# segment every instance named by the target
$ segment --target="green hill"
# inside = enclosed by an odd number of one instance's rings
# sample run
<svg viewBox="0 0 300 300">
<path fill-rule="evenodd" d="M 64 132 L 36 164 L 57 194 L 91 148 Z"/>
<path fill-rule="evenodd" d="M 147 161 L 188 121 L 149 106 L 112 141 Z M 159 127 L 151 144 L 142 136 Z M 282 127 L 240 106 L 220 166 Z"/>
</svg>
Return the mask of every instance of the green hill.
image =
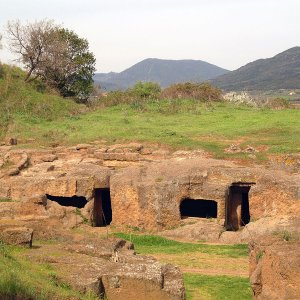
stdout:
<svg viewBox="0 0 300 300">
<path fill-rule="evenodd" d="M 0 65 L 0 139 L 7 135 L 13 134 L 14 129 L 16 124 L 23 120 L 27 122 L 38 123 L 42 121 L 50 121 L 73 115 L 78 113 L 85 107 L 74 102 L 74 101 L 60 97 L 55 92 L 48 89 L 45 85 L 40 82 L 24 83 L 25 72 L 17 67 L 5 65 Z"/>
<path fill-rule="evenodd" d="M 291 89 L 300 89 L 300 47 L 295 47 L 278 54 L 271 58 L 257 60 L 246 65 L 236 70 L 216 78 L 211 81 L 213 85 L 215 85 L 225 90 L 241 91 L 242 90 L 268 90 Z"/>
<path fill-rule="evenodd" d="M 289 109 L 275 110 L 268 108 L 256 108 L 224 102 L 212 102 L 193 99 L 155 99 L 141 98 L 128 102 L 122 102 L 119 93 L 114 92 L 111 96 L 95 99 L 95 103 L 90 106 L 81 105 L 57 95 L 38 82 L 29 84 L 23 82 L 24 74 L 19 68 L 4 66 L 0 81 L 0 141 L 5 137 L 17 137 L 19 146 L 34 147 L 61 145 L 71 145 L 105 139 L 108 144 L 136 141 L 150 144 L 155 143 L 175 149 L 204 149 L 219 158 L 238 158 L 249 159 L 248 153 L 228 153 L 224 150 L 233 144 L 240 143 L 241 148 L 245 148 L 249 145 L 264 150 L 255 154 L 258 160 L 264 159 L 270 154 L 300 153 L 300 109 Z M 109 97 L 114 97 L 116 101 L 109 103 Z"/>
</svg>

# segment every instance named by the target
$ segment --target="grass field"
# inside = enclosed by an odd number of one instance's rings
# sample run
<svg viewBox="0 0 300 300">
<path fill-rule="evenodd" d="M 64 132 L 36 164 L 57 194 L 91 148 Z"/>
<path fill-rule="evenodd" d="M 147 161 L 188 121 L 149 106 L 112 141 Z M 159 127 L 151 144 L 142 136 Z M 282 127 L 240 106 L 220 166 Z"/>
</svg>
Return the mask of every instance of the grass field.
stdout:
<svg viewBox="0 0 300 300">
<path fill-rule="evenodd" d="M 12 134 L 20 138 L 19 140 L 34 139 L 36 145 L 48 145 L 52 143 L 66 144 L 67 145 L 92 141 L 99 139 L 104 139 L 111 143 L 129 141 L 153 142 L 169 146 L 174 149 L 203 149 L 209 151 L 217 158 L 230 157 L 247 157 L 247 154 L 225 154 L 224 151 L 229 145 L 239 143 L 242 148 L 251 145 L 264 151 L 257 154 L 258 159 L 264 159 L 267 153 L 298 153 L 300 149 L 300 110 L 292 109 L 280 110 L 260 109 L 244 106 L 238 106 L 227 103 L 217 103 L 209 106 L 205 104 L 186 101 L 176 102 L 180 111 L 172 111 L 173 106 L 172 101 L 160 100 L 160 103 L 147 103 L 143 111 L 129 105 L 120 105 L 101 109 L 83 114 L 51 121 L 33 118 L 23 118 L 20 114 L 15 117 Z"/>
<path fill-rule="evenodd" d="M 178 242 L 154 235 L 143 235 L 123 233 L 114 234 L 119 237 L 134 242 L 136 253 L 147 255 L 152 255 L 162 262 L 175 264 L 183 270 L 184 274 L 184 281 L 186 289 L 187 299 L 191 300 L 204 299 L 210 299 L 217 300 L 228 299 L 232 300 L 239 299 L 252 299 L 252 292 L 248 278 L 237 276 L 211 275 L 204 274 L 207 270 L 208 274 L 213 268 L 217 273 L 221 271 L 244 270 L 248 271 L 248 249 L 247 245 L 210 245 L 206 244 Z M 200 267 L 203 274 L 196 274 Z"/>
<path fill-rule="evenodd" d="M 28 84 L 23 83 L 24 72 L 16 67 L 2 66 L 4 72 L 0 78 L 0 138 L 16 136 L 19 141 L 20 146 L 30 140 L 28 147 L 34 147 L 49 146 L 55 144 L 70 145 L 104 139 L 109 143 L 137 141 L 148 143 L 158 143 L 174 149 L 204 149 L 211 153 L 218 158 L 248 158 L 248 154 L 243 153 L 231 154 L 223 152 L 229 145 L 238 143 L 243 148 L 250 145 L 262 150 L 256 156 L 257 160 L 263 160 L 270 154 L 300 153 L 300 109 L 289 109 L 277 110 L 266 108 L 256 108 L 244 105 L 238 105 L 225 102 L 205 102 L 197 100 L 179 99 L 160 100 L 142 99 L 135 100 L 128 104 L 116 104 L 122 99 L 115 99 L 114 105 L 106 103 L 105 97 L 93 107 L 87 107 L 81 104 L 77 104 L 71 100 L 62 98 L 48 89 L 39 82 Z"/>
<path fill-rule="evenodd" d="M 184 279 L 186 290 L 186 300 L 196 300 L 200 299 L 213 300 L 252 300 L 252 293 L 251 288 L 249 283 L 249 279 L 245 278 L 225 276 L 211 276 L 185 273 L 184 275 Z"/>
<path fill-rule="evenodd" d="M 244 257 L 248 255 L 248 246 L 244 244 L 228 245 L 212 245 L 196 243 L 192 243 L 180 242 L 164 238 L 159 236 L 153 235 L 141 235 L 121 233 L 116 233 L 115 235 L 126 240 L 128 240 L 134 243 L 136 251 L 141 254 L 154 254 L 159 253 L 172 254 L 193 252 L 197 252 L 213 254 L 236 258 L 239 257 Z"/>
</svg>

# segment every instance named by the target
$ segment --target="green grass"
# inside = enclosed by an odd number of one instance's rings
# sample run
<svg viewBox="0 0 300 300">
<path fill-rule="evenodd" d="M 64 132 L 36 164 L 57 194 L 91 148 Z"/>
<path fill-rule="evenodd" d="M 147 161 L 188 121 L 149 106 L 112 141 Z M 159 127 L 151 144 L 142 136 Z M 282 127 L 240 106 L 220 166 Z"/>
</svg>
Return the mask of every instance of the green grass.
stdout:
<svg viewBox="0 0 300 300">
<path fill-rule="evenodd" d="M 0 299 L 33 299 L 37 300 L 64 299 L 72 299 L 93 300 L 98 299 L 93 293 L 81 294 L 74 290 L 68 285 L 60 280 L 52 266 L 45 263 L 35 263 L 23 257 L 22 255 L 26 251 L 30 251 L 18 247 L 8 246 L 0 242 Z"/>
<path fill-rule="evenodd" d="M 3 202 L 13 202 L 13 200 L 8 198 L 0 198 L 0 203 Z"/>
<path fill-rule="evenodd" d="M 163 144 L 175 149 L 203 149 L 209 151 L 217 158 L 228 158 L 249 159 L 248 154 L 243 153 L 233 154 L 223 152 L 231 143 L 239 143 L 244 147 L 250 144 L 255 147 L 263 146 L 268 151 L 256 154 L 256 159 L 262 161 L 266 159 L 267 154 L 277 154 L 300 153 L 300 110 L 296 109 L 272 110 L 221 102 L 205 103 L 195 100 L 182 99 L 160 100 L 137 100 L 129 104 L 125 103 L 106 107 L 105 103 L 96 107 L 88 108 L 55 95 L 40 83 L 24 84 L 24 72 L 17 68 L 4 66 L 4 75 L 0 80 L 0 139 L 6 136 L 15 136 L 21 141 L 31 140 L 31 147 L 47 146 L 55 144 L 68 145 L 93 141 L 99 139 L 106 139 L 109 143 L 135 141 Z"/>
<path fill-rule="evenodd" d="M 228 157 L 235 157 L 235 154 L 224 154 L 224 149 L 233 143 L 242 143 L 245 147 L 249 144 L 255 147 L 266 146 L 269 153 L 295 153 L 300 151 L 300 110 L 292 109 L 281 110 L 259 109 L 243 106 L 221 103 L 208 106 L 204 104 L 180 101 L 179 111 L 172 112 L 172 102 L 161 100 L 159 105 L 155 102 L 147 104 L 145 109 L 141 111 L 136 109 L 129 105 L 120 105 L 97 110 L 84 114 L 51 121 L 25 117 L 17 115 L 14 122 L 14 134 L 21 138 L 34 138 L 39 144 L 46 145 L 52 142 L 58 142 L 62 144 L 74 144 L 82 142 L 88 142 L 98 139 L 105 139 L 109 142 L 128 141 L 154 142 L 167 145 L 175 149 L 196 149 L 201 148 L 213 153 L 217 158 Z M 243 159 L 248 154 L 239 154 Z M 162 111 L 159 107 L 163 107 Z"/>
<path fill-rule="evenodd" d="M 76 104 L 73 100 L 64 99 L 51 91 L 40 82 L 24 83 L 25 73 L 19 68 L 0 64 L 0 71 L 2 71 L 0 78 L 0 138 L 2 138 L 6 135 L 13 135 L 15 132 L 15 128 L 20 122 L 16 120 L 25 120 L 32 124 L 38 124 L 42 120 L 46 120 L 50 122 L 56 119 L 77 114 L 82 110 L 83 106 Z"/>
<path fill-rule="evenodd" d="M 185 243 L 167 239 L 159 236 L 153 235 L 141 235 L 121 233 L 115 233 L 115 236 L 133 242 L 135 246 L 136 253 L 145 254 L 155 254 L 159 253 L 170 254 L 176 254 L 180 253 L 185 254 L 197 251 L 197 252 L 220 255 L 227 257 L 237 258 L 240 257 L 248 257 L 248 246 L 244 244 L 228 245 L 214 245 L 189 243 Z"/>
<path fill-rule="evenodd" d="M 244 258 L 248 256 L 248 249 L 247 245 L 214 245 L 186 243 L 176 241 L 153 235 L 143 235 L 119 233 L 115 233 L 116 236 L 130 241 L 134 243 L 137 253 L 146 255 L 165 254 L 178 254 L 187 258 L 195 252 L 204 253 L 210 255 L 208 258 L 216 257 L 215 255 L 232 258 Z M 187 296 L 187 300 L 192 299 L 238 299 L 252 299 L 252 292 L 248 278 L 225 276 L 213 276 L 185 273 L 184 274 L 184 282 Z M 192 269 L 192 265 L 188 269 Z"/>
<path fill-rule="evenodd" d="M 224 276 L 215 276 L 199 275 L 186 273 L 184 276 L 184 281 L 185 283 L 187 300 L 196 299 L 203 299 L 226 300 L 245 300 L 253 298 L 251 288 L 249 283 L 249 279 L 245 278 Z"/>
</svg>

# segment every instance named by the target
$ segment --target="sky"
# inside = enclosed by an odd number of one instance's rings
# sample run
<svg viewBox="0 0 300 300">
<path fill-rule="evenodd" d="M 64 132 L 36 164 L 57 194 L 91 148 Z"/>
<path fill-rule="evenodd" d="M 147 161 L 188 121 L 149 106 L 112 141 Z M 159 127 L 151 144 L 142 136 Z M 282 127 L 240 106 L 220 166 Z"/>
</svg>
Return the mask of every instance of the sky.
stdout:
<svg viewBox="0 0 300 300">
<path fill-rule="evenodd" d="M 14 20 L 18 19 L 24 23 L 44 19 L 52 19 L 58 24 L 75 31 L 79 36 L 87 39 L 97 61 L 96 68 L 98 72 L 119 72 L 146 58 L 177 59 L 190 59 L 203 60 L 227 69 L 233 70 L 257 59 L 271 57 L 294 46 L 300 46 L 300 0 L 148 0 L 34 0 L 0 0 L 0 33 L 5 36 L 5 27 L 8 20 Z M 5 46 L 0 51 L 0 61 L 12 64 L 13 58 Z"/>
</svg>

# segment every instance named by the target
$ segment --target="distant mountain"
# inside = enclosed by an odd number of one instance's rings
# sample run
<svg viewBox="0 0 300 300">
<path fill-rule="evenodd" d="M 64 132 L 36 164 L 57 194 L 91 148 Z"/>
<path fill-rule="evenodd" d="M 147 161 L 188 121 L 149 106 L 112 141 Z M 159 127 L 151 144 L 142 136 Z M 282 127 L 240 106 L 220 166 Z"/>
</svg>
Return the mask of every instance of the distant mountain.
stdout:
<svg viewBox="0 0 300 300">
<path fill-rule="evenodd" d="M 271 58 L 265 59 L 260 59 L 250 63 L 236 70 L 216 78 L 211 81 L 213 85 L 215 85 L 225 90 L 232 90 L 236 91 L 245 90 L 251 91 L 252 90 L 267 90 L 290 89 L 300 89 L 300 47 L 294 47 L 279 54 Z"/>
<path fill-rule="evenodd" d="M 124 89 L 134 85 L 138 81 L 150 82 L 155 82 L 161 85 L 161 87 L 166 87 L 173 83 L 186 82 L 188 81 L 193 82 L 203 82 L 221 75 L 225 74 L 229 71 L 203 61 L 197 60 L 166 60 L 151 58 L 142 61 L 119 73 L 109 72 L 111 73 L 96 73 L 93 80 L 103 88 L 109 90 Z"/>
</svg>

